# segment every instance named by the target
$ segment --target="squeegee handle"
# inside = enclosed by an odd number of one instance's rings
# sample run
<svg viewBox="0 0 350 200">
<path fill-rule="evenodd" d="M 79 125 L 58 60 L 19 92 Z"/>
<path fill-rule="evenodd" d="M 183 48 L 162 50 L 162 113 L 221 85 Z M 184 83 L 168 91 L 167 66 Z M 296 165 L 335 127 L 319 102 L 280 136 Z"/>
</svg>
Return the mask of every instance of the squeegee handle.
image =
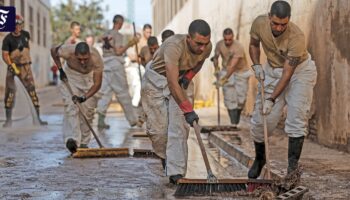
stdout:
<svg viewBox="0 0 350 200">
<path fill-rule="evenodd" d="M 267 179 L 271 179 L 271 174 L 270 159 L 269 154 L 270 156 L 269 149 L 268 133 L 267 126 L 267 116 L 263 114 L 262 115 L 264 131 L 264 134 L 265 150 L 266 163 L 267 171 Z M 262 80 L 260 80 L 261 88 L 261 95 L 262 111 L 263 109 L 265 98 L 265 90 L 264 81 Z"/>
<path fill-rule="evenodd" d="M 198 125 L 196 121 L 193 122 L 193 127 L 195 131 L 196 137 L 198 141 L 201 152 L 202 155 L 204 160 L 205 166 L 207 170 L 207 173 L 209 174 L 213 173 L 212 172 L 209 162 L 207 154 L 205 150 L 204 144 L 201 137 L 200 133 L 200 129 L 201 129 L 199 125 Z"/>
</svg>

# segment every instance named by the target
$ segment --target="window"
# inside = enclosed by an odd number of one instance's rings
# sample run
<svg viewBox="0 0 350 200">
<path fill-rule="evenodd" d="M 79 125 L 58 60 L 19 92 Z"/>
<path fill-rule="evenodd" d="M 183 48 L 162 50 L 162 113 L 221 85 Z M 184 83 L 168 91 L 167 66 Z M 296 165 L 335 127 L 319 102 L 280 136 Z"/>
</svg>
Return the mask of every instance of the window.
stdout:
<svg viewBox="0 0 350 200">
<path fill-rule="evenodd" d="M 21 15 L 24 19 L 25 17 L 25 1 L 23 0 L 21 0 Z"/>
<path fill-rule="evenodd" d="M 43 20 L 43 46 L 46 47 L 47 45 L 46 41 L 47 33 L 47 27 L 46 22 L 47 24 L 46 17 L 44 17 Z"/>
<path fill-rule="evenodd" d="M 41 29 L 41 25 L 40 21 L 41 23 L 40 19 L 41 21 L 40 14 L 38 11 L 37 16 L 37 42 L 39 46 L 41 41 L 40 39 L 41 35 L 41 31 L 40 33 Z"/>
<path fill-rule="evenodd" d="M 33 7 L 30 6 L 29 9 L 29 28 L 31 37 L 33 42 L 34 42 L 34 37 L 35 39 L 34 34 L 34 21 L 33 17 L 34 19 L 33 12 Z"/>
</svg>

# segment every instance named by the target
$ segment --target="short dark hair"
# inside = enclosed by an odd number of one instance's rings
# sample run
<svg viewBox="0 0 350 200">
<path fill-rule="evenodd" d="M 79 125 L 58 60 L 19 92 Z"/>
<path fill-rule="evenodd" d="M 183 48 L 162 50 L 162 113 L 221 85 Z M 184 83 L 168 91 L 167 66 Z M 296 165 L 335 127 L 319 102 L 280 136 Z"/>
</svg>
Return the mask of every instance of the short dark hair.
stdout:
<svg viewBox="0 0 350 200">
<path fill-rule="evenodd" d="M 226 28 L 225 30 L 224 28 L 223 35 L 229 35 L 233 34 L 233 30 L 230 28 Z"/>
<path fill-rule="evenodd" d="M 75 48 L 75 55 L 80 54 L 84 55 L 88 53 L 90 53 L 90 49 L 87 43 L 85 42 L 81 42 L 77 44 Z"/>
<path fill-rule="evenodd" d="M 70 28 L 73 28 L 75 26 L 80 26 L 80 23 L 76 21 L 72 21 L 70 25 Z"/>
<path fill-rule="evenodd" d="M 147 45 L 150 46 L 156 45 L 157 44 L 158 46 L 158 41 L 156 37 L 152 36 L 150 36 L 147 41 Z"/>
<path fill-rule="evenodd" d="M 118 21 L 124 21 L 124 17 L 121 15 L 118 14 L 114 16 L 113 19 L 113 23 L 116 23 Z"/>
<path fill-rule="evenodd" d="M 152 29 L 152 26 L 149 24 L 144 24 L 143 29 L 144 30 L 148 29 Z"/>
<path fill-rule="evenodd" d="M 291 15 L 291 8 L 288 2 L 279 0 L 280 1 L 276 1 L 272 4 L 270 12 L 270 16 L 275 16 L 282 19 L 283 18 L 290 17 Z"/>
<path fill-rule="evenodd" d="M 205 21 L 201 19 L 197 19 L 197 20 L 192 21 L 189 27 L 188 32 L 192 37 L 197 33 L 203 36 L 207 36 L 211 34 L 211 32 L 209 24 Z"/>
<path fill-rule="evenodd" d="M 161 35 L 162 41 L 163 42 L 169 37 L 175 34 L 174 31 L 173 31 L 169 29 L 165 30 L 164 30 Z"/>
</svg>

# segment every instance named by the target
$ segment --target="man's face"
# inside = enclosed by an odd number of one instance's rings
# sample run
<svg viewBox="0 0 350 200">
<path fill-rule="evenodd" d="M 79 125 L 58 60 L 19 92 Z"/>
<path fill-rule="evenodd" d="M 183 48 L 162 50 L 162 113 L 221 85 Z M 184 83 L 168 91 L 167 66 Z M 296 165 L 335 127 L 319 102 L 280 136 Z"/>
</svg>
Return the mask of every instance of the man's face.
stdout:
<svg viewBox="0 0 350 200">
<path fill-rule="evenodd" d="M 157 44 L 153 44 L 155 45 L 148 46 L 150 52 L 152 56 L 153 56 L 155 52 L 159 47 L 159 45 Z"/>
<path fill-rule="evenodd" d="M 187 43 L 191 52 L 198 55 L 202 54 L 207 46 L 210 42 L 210 34 L 207 36 L 203 36 L 197 33 L 196 32 L 193 36 L 189 35 L 187 35 Z"/>
<path fill-rule="evenodd" d="M 152 32 L 152 29 L 148 28 L 147 27 L 144 31 L 143 29 L 143 36 L 147 39 L 151 36 Z"/>
<path fill-rule="evenodd" d="M 14 33 L 17 34 L 19 34 L 21 31 L 23 27 L 23 23 L 19 24 L 16 24 Z"/>
<path fill-rule="evenodd" d="M 90 53 L 85 53 L 87 54 L 76 54 L 76 58 L 77 58 L 79 62 L 82 66 L 83 67 L 85 68 L 89 59 L 90 59 Z"/>
<path fill-rule="evenodd" d="M 90 46 L 93 46 L 94 42 L 94 37 L 90 36 L 87 36 L 89 37 L 85 37 L 87 38 L 85 39 L 87 44 Z"/>
<path fill-rule="evenodd" d="M 223 35 L 225 46 L 227 47 L 231 46 L 233 42 L 233 34 L 224 35 L 226 34 Z"/>
<path fill-rule="evenodd" d="M 289 17 L 283 18 L 278 18 L 277 16 L 273 15 L 274 16 L 269 15 L 271 29 L 274 36 L 277 37 L 283 33 L 286 29 L 289 21 Z"/>
<path fill-rule="evenodd" d="M 74 28 L 71 29 L 72 35 L 76 36 L 74 37 L 79 37 L 80 35 L 81 30 L 80 32 L 80 26 L 76 25 L 72 27 Z"/>
</svg>

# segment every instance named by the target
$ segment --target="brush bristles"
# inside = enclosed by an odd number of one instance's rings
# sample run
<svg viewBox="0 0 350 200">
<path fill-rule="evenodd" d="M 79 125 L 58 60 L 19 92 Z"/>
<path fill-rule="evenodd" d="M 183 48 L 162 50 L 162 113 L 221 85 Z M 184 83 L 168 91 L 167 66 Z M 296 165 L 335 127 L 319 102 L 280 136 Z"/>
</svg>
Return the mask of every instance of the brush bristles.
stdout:
<svg viewBox="0 0 350 200">
<path fill-rule="evenodd" d="M 195 183 L 197 184 L 191 183 L 181 183 L 177 185 L 177 187 L 176 191 L 174 195 L 177 196 L 208 196 L 225 193 L 228 194 L 246 190 L 246 184 L 240 183 Z"/>
</svg>

